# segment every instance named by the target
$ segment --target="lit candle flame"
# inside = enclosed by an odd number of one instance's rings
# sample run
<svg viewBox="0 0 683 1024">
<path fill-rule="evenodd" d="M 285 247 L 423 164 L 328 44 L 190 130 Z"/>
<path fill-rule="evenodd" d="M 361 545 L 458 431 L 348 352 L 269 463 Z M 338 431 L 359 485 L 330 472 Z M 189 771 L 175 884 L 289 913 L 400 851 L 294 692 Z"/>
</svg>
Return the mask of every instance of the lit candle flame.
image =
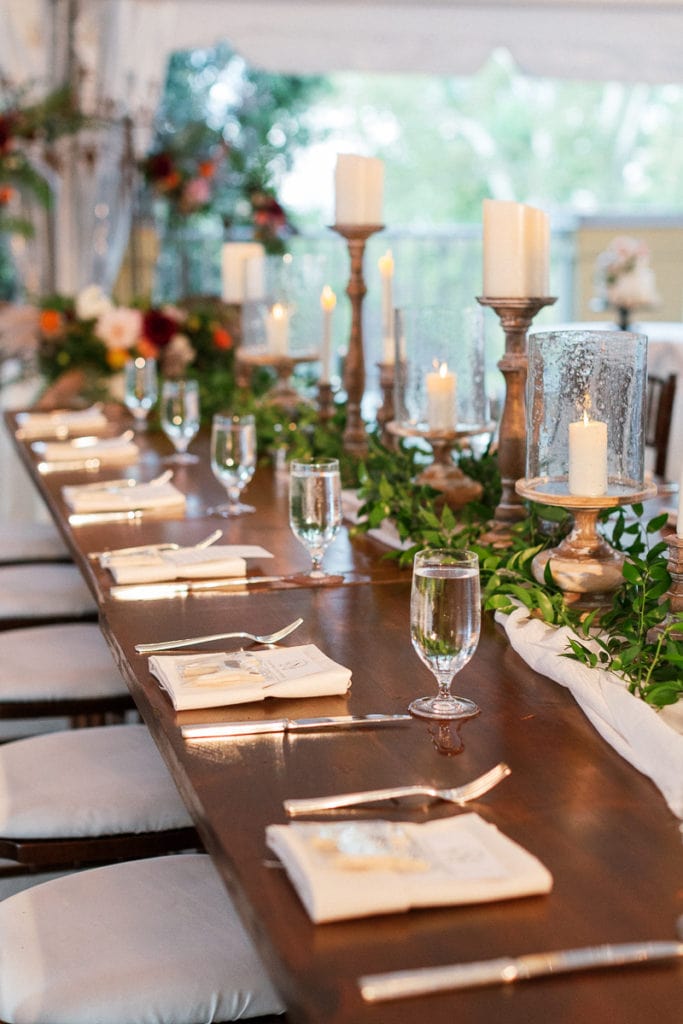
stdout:
<svg viewBox="0 0 683 1024">
<path fill-rule="evenodd" d="M 337 299 L 335 294 L 332 290 L 330 286 L 326 284 L 323 288 L 320 299 L 320 303 L 323 310 L 326 311 L 331 312 L 336 306 Z"/>
</svg>

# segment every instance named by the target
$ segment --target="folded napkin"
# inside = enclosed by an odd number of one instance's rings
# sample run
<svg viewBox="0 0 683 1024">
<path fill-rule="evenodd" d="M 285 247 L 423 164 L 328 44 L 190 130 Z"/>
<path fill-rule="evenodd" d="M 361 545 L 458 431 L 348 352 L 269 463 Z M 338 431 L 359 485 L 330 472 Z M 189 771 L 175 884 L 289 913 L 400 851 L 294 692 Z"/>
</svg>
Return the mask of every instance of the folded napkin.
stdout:
<svg viewBox="0 0 683 1024">
<path fill-rule="evenodd" d="M 88 443 L 76 439 L 72 441 L 37 441 L 32 444 L 33 450 L 47 462 L 57 463 L 62 462 L 85 462 L 96 459 L 101 463 L 113 465 L 126 465 L 136 462 L 139 457 L 139 449 L 127 433 L 118 437 L 88 439 Z"/>
<path fill-rule="evenodd" d="M 207 579 L 228 576 L 244 576 L 246 572 L 246 558 L 251 557 L 274 557 L 266 549 L 256 546 L 234 545 L 215 545 L 207 548 L 183 547 L 179 549 L 116 554 L 115 550 L 100 556 L 100 564 L 112 574 L 117 584 L 172 581 L 178 579 Z"/>
<path fill-rule="evenodd" d="M 184 509 L 186 496 L 170 482 L 160 483 L 136 483 L 132 485 L 127 480 L 110 480 L 97 485 L 71 485 L 62 488 L 63 498 L 71 510 L 78 513 L 119 511 L 129 511 L 139 509 L 160 509 L 173 508 Z"/>
<path fill-rule="evenodd" d="M 615 674 L 599 668 L 592 668 L 559 655 L 569 649 L 568 638 L 574 634 L 566 627 L 556 628 L 528 615 L 526 609 L 519 608 L 507 616 L 497 613 L 496 618 L 504 627 L 513 648 L 532 668 L 568 688 L 595 728 L 612 747 L 635 767 L 650 778 L 661 791 L 673 813 L 683 819 L 683 701 L 658 711 L 629 692 L 627 684 Z"/>
<path fill-rule="evenodd" d="M 269 826 L 266 831 L 267 844 L 282 862 L 313 923 L 406 911 L 412 908 L 468 904 L 549 893 L 554 882 L 549 872 L 536 858 L 473 812 L 420 824 L 365 820 L 328 823 L 297 823 Z"/>
<path fill-rule="evenodd" d="M 176 710 L 184 710 L 232 705 L 263 700 L 267 697 L 298 698 L 345 694 L 350 685 L 351 671 L 333 661 L 312 644 L 271 650 L 180 656 L 152 656 L 149 660 L 150 671 L 168 693 Z"/>
<path fill-rule="evenodd" d="M 16 418 L 19 426 L 18 436 L 25 439 L 52 438 L 80 436 L 101 431 L 107 428 L 107 420 L 103 413 L 100 405 L 96 404 L 87 409 L 75 411 L 65 410 L 59 410 L 47 412 L 23 412 L 18 414 Z"/>
<path fill-rule="evenodd" d="M 385 520 L 376 528 L 372 528 L 367 531 L 367 535 L 389 547 L 400 550 L 405 550 L 413 546 L 410 539 L 402 541 L 394 525 L 389 521 Z M 362 518 L 357 514 L 363 503 L 354 490 L 342 490 L 342 510 L 344 518 L 348 521 L 355 524 L 362 522 Z"/>
</svg>

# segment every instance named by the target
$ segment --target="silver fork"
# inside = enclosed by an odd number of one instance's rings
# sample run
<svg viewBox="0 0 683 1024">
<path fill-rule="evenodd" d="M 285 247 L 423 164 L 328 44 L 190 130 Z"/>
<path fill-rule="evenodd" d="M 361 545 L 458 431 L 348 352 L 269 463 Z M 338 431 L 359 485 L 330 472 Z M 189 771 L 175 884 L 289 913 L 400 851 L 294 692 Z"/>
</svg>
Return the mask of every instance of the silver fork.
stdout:
<svg viewBox="0 0 683 1024">
<path fill-rule="evenodd" d="M 511 769 L 504 763 L 499 763 L 487 772 L 466 784 L 450 789 L 439 789 L 424 785 L 404 786 L 350 793 L 327 797 L 286 799 L 283 803 L 287 814 L 292 817 L 325 810 L 366 804 L 382 800 L 413 796 L 424 796 L 460 804 L 476 799 L 488 792 L 511 773 Z"/>
<path fill-rule="evenodd" d="M 231 632 L 180 639 L 154 643 L 138 644 L 135 649 L 139 653 L 153 653 L 159 651 L 176 649 L 221 640 L 240 638 L 251 640 L 252 642 L 266 644 L 273 644 L 283 639 L 290 634 L 302 624 L 303 618 L 298 618 L 290 624 L 271 634 L 258 635 L 241 631 Z"/>
</svg>

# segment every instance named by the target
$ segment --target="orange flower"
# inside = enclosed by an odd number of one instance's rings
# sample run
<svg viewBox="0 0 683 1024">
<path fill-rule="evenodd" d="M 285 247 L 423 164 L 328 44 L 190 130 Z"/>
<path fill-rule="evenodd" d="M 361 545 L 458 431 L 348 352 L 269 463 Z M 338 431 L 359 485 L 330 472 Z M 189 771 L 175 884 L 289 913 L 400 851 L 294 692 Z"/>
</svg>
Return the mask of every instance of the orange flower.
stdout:
<svg viewBox="0 0 683 1024">
<path fill-rule="evenodd" d="M 182 181 L 181 175 L 176 171 L 174 171 L 156 183 L 160 191 L 171 191 L 177 187 Z"/>
<path fill-rule="evenodd" d="M 47 337 L 53 337 L 59 334 L 63 327 L 63 321 L 61 313 L 57 310 L 47 308 L 41 311 L 39 323 L 41 332 Z"/>
<path fill-rule="evenodd" d="M 0 187 L 0 206 L 8 204 L 12 199 L 16 193 L 14 189 L 8 186 Z"/>
<path fill-rule="evenodd" d="M 158 355 L 158 348 L 147 338 L 143 336 L 138 342 L 136 348 L 138 354 L 144 358 L 156 358 Z"/>
<path fill-rule="evenodd" d="M 106 355 L 107 364 L 114 371 L 121 370 L 130 357 L 130 353 L 129 350 L 123 349 L 108 349 Z"/>
<path fill-rule="evenodd" d="M 216 325 L 213 330 L 213 340 L 215 345 L 218 349 L 227 350 L 231 349 L 233 346 L 233 339 L 229 332 L 224 328 Z"/>
<path fill-rule="evenodd" d="M 215 162 L 207 160 L 199 163 L 198 168 L 198 174 L 200 177 L 209 179 L 214 177 L 216 170 Z"/>
</svg>

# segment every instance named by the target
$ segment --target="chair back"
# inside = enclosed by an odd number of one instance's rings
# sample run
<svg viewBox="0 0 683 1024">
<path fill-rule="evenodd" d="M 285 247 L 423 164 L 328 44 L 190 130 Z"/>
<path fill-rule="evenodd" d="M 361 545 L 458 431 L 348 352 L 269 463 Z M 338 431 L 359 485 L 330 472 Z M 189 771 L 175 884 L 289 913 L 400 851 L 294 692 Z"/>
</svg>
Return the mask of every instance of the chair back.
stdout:
<svg viewBox="0 0 683 1024">
<path fill-rule="evenodd" d="M 645 432 L 645 446 L 654 449 L 654 476 L 663 480 L 666 475 L 666 466 L 677 381 L 676 373 L 662 377 L 648 374 L 647 385 L 646 419 Z"/>
</svg>

